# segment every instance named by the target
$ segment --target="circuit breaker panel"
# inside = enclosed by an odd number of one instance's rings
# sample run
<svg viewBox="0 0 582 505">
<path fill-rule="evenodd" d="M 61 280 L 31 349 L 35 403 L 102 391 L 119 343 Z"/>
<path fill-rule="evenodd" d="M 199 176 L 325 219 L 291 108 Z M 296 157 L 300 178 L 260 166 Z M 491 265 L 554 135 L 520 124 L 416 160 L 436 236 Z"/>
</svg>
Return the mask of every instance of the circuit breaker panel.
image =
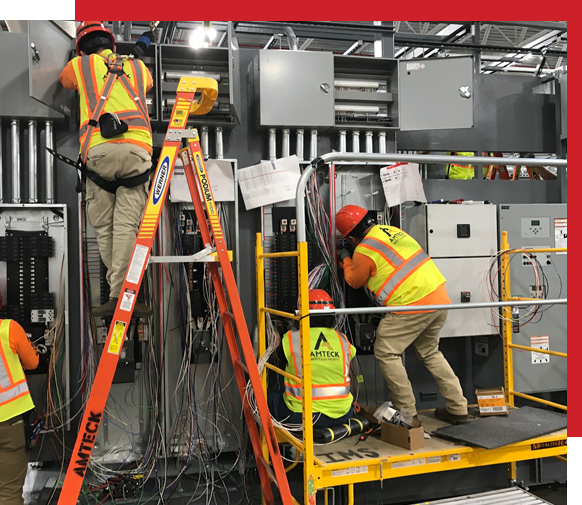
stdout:
<svg viewBox="0 0 582 505">
<path fill-rule="evenodd" d="M 499 217 L 499 232 L 507 231 L 510 249 L 525 248 L 567 247 L 567 204 L 513 204 L 500 206 Z M 511 296 L 535 297 L 551 299 L 567 298 L 567 253 L 539 253 L 528 256 L 521 254 L 512 255 L 511 266 Z M 567 353 L 567 305 L 540 306 L 534 315 L 531 307 L 513 308 L 514 325 L 513 334 L 513 343 L 521 345 Z M 524 351 L 514 351 L 514 386 L 517 391 L 527 393 L 565 390 L 567 386 L 567 362 L 565 358 Z"/>
</svg>

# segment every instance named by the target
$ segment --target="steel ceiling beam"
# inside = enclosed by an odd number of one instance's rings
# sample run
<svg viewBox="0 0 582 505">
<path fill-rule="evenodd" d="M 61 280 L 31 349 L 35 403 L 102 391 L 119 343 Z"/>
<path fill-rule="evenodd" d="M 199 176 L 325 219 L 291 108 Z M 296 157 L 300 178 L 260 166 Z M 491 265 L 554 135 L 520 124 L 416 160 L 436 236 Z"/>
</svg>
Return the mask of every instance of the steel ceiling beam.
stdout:
<svg viewBox="0 0 582 505">
<path fill-rule="evenodd" d="M 556 30 L 564 32 L 567 31 L 567 23 L 559 21 L 478 21 L 483 25 L 491 25 L 515 27 L 521 27 L 532 28 L 542 30 Z M 455 24 L 472 23 L 476 21 L 438 21 L 444 23 Z"/>
</svg>

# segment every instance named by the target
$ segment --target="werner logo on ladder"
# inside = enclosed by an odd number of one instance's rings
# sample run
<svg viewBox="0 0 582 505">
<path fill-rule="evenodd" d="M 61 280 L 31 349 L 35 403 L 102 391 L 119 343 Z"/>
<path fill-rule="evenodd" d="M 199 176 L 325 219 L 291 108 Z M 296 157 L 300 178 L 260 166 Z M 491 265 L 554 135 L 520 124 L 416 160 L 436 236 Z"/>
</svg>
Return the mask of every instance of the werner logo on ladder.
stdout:
<svg viewBox="0 0 582 505">
<path fill-rule="evenodd" d="M 210 112 L 218 93 L 218 85 L 214 79 L 196 77 L 184 77 L 179 80 L 176 100 L 139 231 L 106 341 L 94 381 L 81 423 L 59 500 L 58 505 L 75 505 L 77 501 L 95 442 L 119 358 L 119 353 L 129 327 L 136 300 L 136 296 L 141 284 L 176 160 L 183 139 L 188 139 L 188 146 L 180 151 L 203 241 L 208 248 L 213 244 L 222 272 L 222 276 L 217 263 L 208 263 L 213 281 L 237 381 L 263 492 L 266 502 L 274 503 L 271 480 L 277 484 L 283 505 L 291 505 L 293 502 L 267 404 L 235 281 L 229 256 L 208 178 L 196 130 L 185 129 L 188 114 L 202 115 Z M 245 371 L 249 375 L 258 407 L 260 422 L 264 431 L 273 467 L 272 470 L 262 454 L 257 425 L 247 398 Z M 200 98 L 194 103 L 195 91 L 201 92 Z M 238 342 L 241 346 L 245 364 L 241 359 Z M 204 208 L 200 198 L 199 189 L 203 196 Z M 237 344 L 235 325 L 239 337 Z M 202 226 L 206 221 L 210 228 Z"/>
</svg>

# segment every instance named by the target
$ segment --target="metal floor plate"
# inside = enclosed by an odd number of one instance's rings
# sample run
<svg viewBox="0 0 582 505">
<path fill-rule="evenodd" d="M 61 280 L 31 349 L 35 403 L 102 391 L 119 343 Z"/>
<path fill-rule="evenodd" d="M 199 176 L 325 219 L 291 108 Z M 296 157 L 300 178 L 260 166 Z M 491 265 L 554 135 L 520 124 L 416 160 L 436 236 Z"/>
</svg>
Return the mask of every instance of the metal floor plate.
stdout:
<svg viewBox="0 0 582 505">
<path fill-rule="evenodd" d="M 422 505 L 514 505 L 547 505 L 550 503 L 527 492 L 520 488 L 514 487 L 506 489 L 478 494 L 468 495 L 436 501 L 422 502 Z"/>
</svg>

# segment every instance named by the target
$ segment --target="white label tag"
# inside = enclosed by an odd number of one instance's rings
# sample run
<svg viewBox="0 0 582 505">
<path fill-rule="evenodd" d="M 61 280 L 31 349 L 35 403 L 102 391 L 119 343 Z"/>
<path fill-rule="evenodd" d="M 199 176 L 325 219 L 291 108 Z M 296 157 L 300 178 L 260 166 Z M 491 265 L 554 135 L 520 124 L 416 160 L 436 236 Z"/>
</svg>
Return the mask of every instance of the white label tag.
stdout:
<svg viewBox="0 0 582 505">
<path fill-rule="evenodd" d="M 437 464 L 441 463 L 441 457 L 439 456 L 435 456 L 437 457 L 431 457 L 427 458 L 427 464 L 431 465 L 432 464 Z"/>
<path fill-rule="evenodd" d="M 123 294 L 121 303 L 120 305 L 120 309 L 126 311 L 131 311 L 131 310 L 135 296 L 135 291 L 131 290 L 125 290 L 124 294 Z"/>
<path fill-rule="evenodd" d="M 554 218 L 555 238 L 555 248 L 567 248 L 567 218 Z M 555 254 L 568 254 L 565 252 L 559 252 Z"/>
<path fill-rule="evenodd" d="M 354 475 L 368 473 L 368 466 L 361 466 L 359 467 L 355 467 L 337 470 L 333 470 L 332 473 L 332 477 L 336 477 L 350 475 Z"/>
<path fill-rule="evenodd" d="M 149 253 L 149 248 L 145 246 L 141 245 L 136 245 L 136 246 L 130 265 L 126 278 L 127 281 L 134 284 L 138 283 L 146 261 Z"/>
<path fill-rule="evenodd" d="M 449 461 L 452 462 L 461 461 L 461 455 L 459 454 L 451 454 L 453 455 L 449 455 Z"/>
<path fill-rule="evenodd" d="M 504 395 L 500 394 L 498 395 L 479 395 L 478 398 L 481 399 L 503 399 L 504 397 Z"/>
<path fill-rule="evenodd" d="M 391 466 L 394 469 L 408 467 L 426 465 L 426 458 L 420 458 L 418 459 L 417 459 L 406 461 L 392 463 Z"/>
<path fill-rule="evenodd" d="M 408 71 L 415 70 L 419 70 L 425 66 L 423 64 L 421 68 L 421 63 L 419 62 L 415 62 L 411 63 L 407 63 L 406 66 L 406 70 Z"/>
<path fill-rule="evenodd" d="M 549 350 L 549 336 L 531 336 L 531 347 L 544 350 Z M 532 364 L 543 364 L 550 363 L 550 354 L 540 353 L 532 351 L 531 355 L 532 357 Z"/>
<path fill-rule="evenodd" d="M 494 407 L 480 407 L 480 412 L 483 413 L 487 413 L 492 412 L 490 413 L 497 412 L 507 412 L 507 407 L 505 406 L 496 406 Z"/>
</svg>

